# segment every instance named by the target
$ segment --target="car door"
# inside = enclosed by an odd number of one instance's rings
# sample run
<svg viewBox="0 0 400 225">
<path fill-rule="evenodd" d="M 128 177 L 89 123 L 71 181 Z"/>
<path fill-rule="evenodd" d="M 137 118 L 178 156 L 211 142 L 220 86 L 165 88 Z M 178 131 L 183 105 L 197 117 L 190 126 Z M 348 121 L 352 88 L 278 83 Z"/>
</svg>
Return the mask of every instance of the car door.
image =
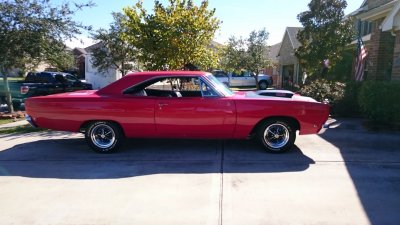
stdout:
<svg viewBox="0 0 400 225">
<path fill-rule="evenodd" d="M 70 86 L 70 90 L 73 91 L 82 90 L 83 88 L 82 89 L 82 84 L 75 76 L 68 74 L 66 74 L 65 77 L 67 85 Z"/>
<path fill-rule="evenodd" d="M 252 73 L 248 72 L 246 72 L 244 73 L 243 86 L 255 86 L 255 77 Z"/>
<path fill-rule="evenodd" d="M 235 106 L 233 101 L 227 98 L 220 96 L 212 89 L 209 87 L 203 86 L 204 91 L 198 90 L 202 92 L 202 95 L 198 97 L 186 96 L 183 93 L 183 97 L 159 97 L 156 99 L 155 110 L 155 118 L 156 130 L 160 137 L 176 137 L 199 138 L 228 138 L 232 137 L 234 130 L 236 121 L 235 110 Z M 206 84 L 201 81 L 195 85 Z"/>
<path fill-rule="evenodd" d="M 240 75 L 233 73 L 232 72 L 230 79 L 230 86 L 236 86 L 234 87 L 243 86 L 243 79 L 244 77 Z"/>
<path fill-rule="evenodd" d="M 124 127 L 124 133 L 126 137 L 158 137 L 155 130 L 154 117 L 154 112 L 155 98 L 152 97 L 142 96 L 126 95 L 115 101 L 119 104 L 118 108 L 125 109 L 119 112 L 117 111 L 113 114 L 117 117 L 116 120 L 120 119 L 119 123 Z M 117 105 L 117 103 L 113 104 Z"/>
</svg>

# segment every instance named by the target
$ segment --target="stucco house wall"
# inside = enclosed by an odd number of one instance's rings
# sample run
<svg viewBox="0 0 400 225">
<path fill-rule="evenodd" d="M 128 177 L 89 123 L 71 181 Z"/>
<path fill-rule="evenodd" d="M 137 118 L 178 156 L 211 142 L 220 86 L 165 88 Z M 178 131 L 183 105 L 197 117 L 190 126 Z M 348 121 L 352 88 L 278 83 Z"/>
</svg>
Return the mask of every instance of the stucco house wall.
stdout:
<svg viewBox="0 0 400 225">
<path fill-rule="evenodd" d="M 117 69 L 111 68 L 107 71 L 102 73 L 97 70 L 97 68 L 93 67 L 92 61 L 92 57 L 90 53 L 89 52 L 86 56 L 85 61 L 85 78 L 87 82 L 92 84 L 93 85 L 93 89 L 98 89 L 102 88 L 115 81 L 123 77 L 122 76 L 122 75 Z"/>
</svg>

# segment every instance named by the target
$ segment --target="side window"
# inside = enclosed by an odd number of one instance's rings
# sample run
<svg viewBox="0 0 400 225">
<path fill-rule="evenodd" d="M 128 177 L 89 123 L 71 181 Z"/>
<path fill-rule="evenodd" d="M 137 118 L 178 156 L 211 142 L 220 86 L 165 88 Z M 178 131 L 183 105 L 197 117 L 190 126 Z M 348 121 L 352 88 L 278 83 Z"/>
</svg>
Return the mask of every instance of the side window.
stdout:
<svg viewBox="0 0 400 225">
<path fill-rule="evenodd" d="M 216 77 L 227 77 L 226 73 L 225 73 L 221 71 L 216 71 L 218 72 L 214 72 L 213 75 Z"/>
<path fill-rule="evenodd" d="M 200 81 L 200 85 L 201 91 L 203 97 L 217 97 L 219 96 L 208 84 L 203 81 Z"/>
<path fill-rule="evenodd" d="M 77 82 L 77 78 L 75 76 L 67 74 L 66 76 L 65 74 L 65 78 L 67 81 L 72 83 Z"/>
<path fill-rule="evenodd" d="M 250 77 L 254 75 L 250 72 L 246 71 L 247 72 L 243 72 L 243 76 L 246 77 Z"/>
<path fill-rule="evenodd" d="M 43 73 L 38 73 L 37 76 L 37 82 L 42 83 L 47 83 L 54 82 L 54 80 L 51 74 L 49 73 L 41 72 Z"/>
<path fill-rule="evenodd" d="M 200 91 L 199 79 L 197 78 L 182 78 L 180 81 L 180 83 L 179 90 L 182 91 Z"/>
<path fill-rule="evenodd" d="M 65 82 L 65 80 L 63 76 L 64 75 L 58 74 L 57 73 L 54 77 L 56 81 L 56 82 L 63 83 Z"/>
<path fill-rule="evenodd" d="M 164 91 L 172 91 L 172 87 L 171 83 L 169 79 L 162 79 L 164 80 L 157 81 L 157 82 L 150 85 L 146 87 L 146 89 L 150 89 Z"/>
<path fill-rule="evenodd" d="M 150 83 L 139 86 L 134 86 L 124 91 L 124 94 L 128 94 L 136 96 L 142 96 L 165 97 L 175 97 L 179 98 L 192 97 L 219 97 L 218 93 L 206 83 L 197 77 L 188 77 L 170 77 L 159 80 L 154 81 Z"/>
<path fill-rule="evenodd" d="M 240 77 L 240 75 L 235 72 L 232 72 L 232 77 Z"/>
</svg>

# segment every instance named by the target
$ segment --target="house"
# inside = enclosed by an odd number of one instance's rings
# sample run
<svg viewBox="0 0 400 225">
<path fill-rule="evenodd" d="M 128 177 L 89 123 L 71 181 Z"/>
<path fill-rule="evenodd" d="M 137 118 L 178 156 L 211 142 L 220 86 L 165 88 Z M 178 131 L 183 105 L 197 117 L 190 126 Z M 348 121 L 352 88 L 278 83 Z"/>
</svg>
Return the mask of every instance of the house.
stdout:
<svg viewBox="0 0 400 225">
<path fill-rule="evenodd" d="M 298 84 L 302 82 L 302 73 L 299 61 L 295 55 L 296 49 L 301 46 L 300 42 L 297 39 L 297 33 L 303 28 L 299 27 L 287 27 L 284 34 L 277 56 L 278 56 L 280 76 L 279 77 L 279 83 L 282 88 L 287 88 L 293 86 L 294 84 Z"/>
<path fill-rule="evenodd" d="M 111 83 L 121 78 L 122 78 L 122 73 L 116 68 L 109 68 L 108 71 L 104 72 L 100 72 L 97 68 L 93 66 L 92 60 L 93 58 L 91 54 L 92 50 L 96 48 L 102 47 L 101 41 L 84 49 L 86 51 L 85 64 L 85 78 L 86 82 L 91 83 L 93 87 L 93 89 L 99 89 L 106 86 Z"/>
<path fill-rule="evenodd" d="M 85 76 L 85 60 L 87 53 L 85 49 L 83 48 L 74 48 L 72 51 L 72 52 L 74 56 L 77 68 L 77 74 L 80 79 L 86 79 Z"/>
<path fill-rule="evenodd" d="M 400 80 L 400 0 L 364 0 L 359 9 L 349 15 L 354 16 L 357 20 L 357 27 L 358 31 L 362 37 L 368 53 L 367 63 L 366 64 L 364 74 L 364 79 L 369 80 Z"/>
<path fill-rule="evenodd" d="M 269 46 L 268 59 L 270 60 L 271 64 L 271 66 L 264 69 L 260 71 L 261 73 L 271 75 L 273 80 L 273 85 L 271 86 L 280 87 L 281 87 L 281 83 L 279 82 L 280 78 L 279 69 L 279 58 L 277 57 L 281 46 L 281 43 L 277 43 L 277 44 Z"/>
<path fill-rule="evenodd" d="M 97 68 L 93 66 L 92 60 L 93 58 L 91 53 L 94 49 L 103 47 L 101 41 L 84 49 L 86 51 L 85 58 L 85 76 L 86 82 L 91 83 L 94 89 L 99 89 L 106 86 L 111 83 L 119 79 L 123 76 L 121 72 L 116 68 L 111 67 L 105 72 L 100 72 Z M 212 41 L 208 47 L 216 52 L 222 46 L 219 42 Z M 138 62 L 130 62 L 124 65 L 129 65 L 133 70 L 138 69 Z"/>
</svg>

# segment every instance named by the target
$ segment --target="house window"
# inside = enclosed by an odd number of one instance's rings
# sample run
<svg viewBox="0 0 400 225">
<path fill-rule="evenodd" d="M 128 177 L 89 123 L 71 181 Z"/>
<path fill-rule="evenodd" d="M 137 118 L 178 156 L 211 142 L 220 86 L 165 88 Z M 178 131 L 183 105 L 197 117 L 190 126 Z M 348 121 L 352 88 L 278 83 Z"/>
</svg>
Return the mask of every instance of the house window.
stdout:
<svg viewBox="0 0 400 225">
<path fill-rule="evenodd" d="M 364 36 L 370 34 L 372 30 L 372 22 L 367 21 L 363 21 L 359 20 L 358 19 L 357 30 L 361 36 Z"/>
</svg>

